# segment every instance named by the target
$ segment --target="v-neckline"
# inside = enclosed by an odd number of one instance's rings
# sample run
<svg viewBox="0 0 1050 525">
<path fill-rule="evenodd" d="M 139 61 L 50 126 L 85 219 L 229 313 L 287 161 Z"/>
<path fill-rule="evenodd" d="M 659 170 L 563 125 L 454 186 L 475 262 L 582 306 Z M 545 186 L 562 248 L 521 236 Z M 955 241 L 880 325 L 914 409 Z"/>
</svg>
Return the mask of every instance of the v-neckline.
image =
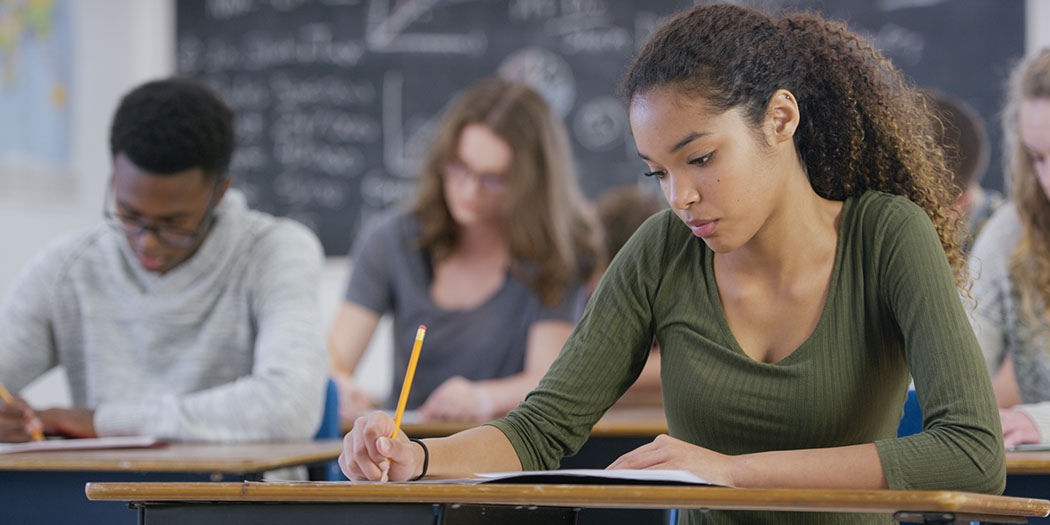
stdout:
<svg viewBox="0 0 1050 525">
<path fill-rule="evenodd" d="M 454 314 L 465 314 L 475 312 L 485 308 L 503 294 L 506 289 L 511 285 L 512 274 L 509 268 L 504 271 L 503 279 L 500 285 L 495 290 L 476 305 L 468 308 L 448 308 L 441 305 L 434 299 L 431 289 L 435 277 L 433 264 L 426 252 L 421 250 L 420 255 L 422 259 L 424 274 L 424 285 L 423 294 L 428 304 L 438 312 Z"/>
<path fill-rule="evenodd" d="M 718 289 L 714 274 L 714 252 L 704 244 L 703 249 L 706 255 L 704 263 L 704 277 L 708 292 L 708 299 L 714 307 L 722 333 L 732 350 L 755 364 L 769 366 L 781 366 L 789 364 L 798 359 L 798 355 L 804 351 L 816 334 L 822 330 L 836 298 L 839 278 L 845 246 L 846 233 L 851 217 L 852 207 L 855 197 L 850 197 L 845 200 L 840 214 L 839 227 L 835 256 L 827 294 L 817 322 L 810 334 L 793 350 L 778 361 L 768 363 L 755 359 L 743 350 L 732 331 L 725 312 Z"/>
</svg>

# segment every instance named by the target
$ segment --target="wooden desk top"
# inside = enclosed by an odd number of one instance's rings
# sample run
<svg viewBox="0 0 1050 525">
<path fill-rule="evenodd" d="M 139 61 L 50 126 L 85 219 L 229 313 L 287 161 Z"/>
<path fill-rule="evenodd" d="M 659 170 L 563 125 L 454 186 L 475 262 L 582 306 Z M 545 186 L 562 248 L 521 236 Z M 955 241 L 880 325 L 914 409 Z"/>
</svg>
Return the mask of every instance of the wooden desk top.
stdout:
<svg viewBox="0 0 1050 525">
<path fill-rule="evenodd" d="M 1008 474 L 1050 474 L 1050 451 L 1034 451 L 1012 452 L 1006 452 L 1006 468 Z"/>
<path fill-rule="evenodd" d="M 616 407 L 607 412 L 592 430 L 591 437 L 634 437 L 651 438 L 668 431 L 666 420 L 662 407 L 638 407 L 620 408 Z M 401 427 L 406 434 L 412 437 L 443 437 L 484 424 L 483 422 L 441 421 L 427 422 L 403 422 Z M 344 432 L 350 432 L 352 425 L 343 428 Z"/>
<path fill-rule="evenodd" d="M 0 455 L 0 470 L 113 471 L 220 473 L 227 474 L 253 473 L 291 466 L 321 462 L 335 459 L 341 453 L 342 440 L 320 440 L 309 442 L 224 444 L 173 444 L 157 448 L 51 451 Z"/>
<path fill-rule="evenodd" d="M 608 508 L 674 508 L 740 510 L 894 513 L 900 511 L 947 512 L 976 517 L 1011 517 L 1046 516 L 1050 510 L 1050 500 L 995 496 L 961 492 L 937 491 L 775 489 L 743 489 L 703 486 L 564 485 L 502 484 L 469 485 L 430 483 L 327 483 L 323 482 L 277 483 L 244 482 L 240 483 L 88 483 L 86 489 L 87 499 L 145 502 L 180 501 L 231 502 L 358 502 L 447 503 Z"/>
</svg>

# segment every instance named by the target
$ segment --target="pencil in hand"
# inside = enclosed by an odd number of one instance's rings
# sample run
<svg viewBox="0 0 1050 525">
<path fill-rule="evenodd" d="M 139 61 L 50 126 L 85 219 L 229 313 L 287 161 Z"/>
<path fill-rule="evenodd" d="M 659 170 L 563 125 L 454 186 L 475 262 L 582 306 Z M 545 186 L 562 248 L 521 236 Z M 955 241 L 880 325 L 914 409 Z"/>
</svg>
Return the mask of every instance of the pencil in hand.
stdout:
<svg viewBox="0 0 1050 525">
<path fill-rule="evenodd" d="M 426 329 L 425 325 L 420 325 L 417 332 L 410 359 L 403 383 L 395 415 L 395 427 L 390 439 L 395 439 L 399 432 L 400 426 L 407 402 L 418 359 Z"/>
<path fill-rule="evenodd" d="M 15 399 L 5 387 L 0 383 L 0 398 L 6 403 L 10 405 L 14 405 Z M 34 430 L 31 435 L 33 440 L 38 441 L 43 441 L 44 437 L 39 430 Z"/>
</svg>

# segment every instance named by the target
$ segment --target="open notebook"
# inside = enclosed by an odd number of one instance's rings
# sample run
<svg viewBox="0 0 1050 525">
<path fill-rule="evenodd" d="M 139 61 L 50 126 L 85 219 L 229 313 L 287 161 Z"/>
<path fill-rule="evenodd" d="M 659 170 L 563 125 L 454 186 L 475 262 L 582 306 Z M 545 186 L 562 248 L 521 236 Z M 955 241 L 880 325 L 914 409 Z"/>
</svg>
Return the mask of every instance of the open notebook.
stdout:
<svg viewBox="0 0 1050 525">
<path fill-rule="evenodd" d="M 478 473 L 476 478 L 440 479 L 413 482 L 424 484 L 472 484 L 495 483 L 540 484 L 581 484 L 604 485 L 709 485 L 712 484 L 688 471 L 680 470 L 642 470 L 620 469 L 615 470 L 595 469 L 563 469 L 560 470 Z M 374 483 L 372 482 L 353 482 L 357 483 Z"/>
<path fill-rule="evenodd" d="M 710 485 L 709 482 L 688 471 L 682 470 L 643 470 L 621 469 L 612 470 L 598 469 L 564 469 L 560 470 L 484 473 L 477 474 L 484 482 L 503 483 L 555 483 L 578 484 L 677 484 Z"/>
<path fill-rule="evenodd" d="M 138 448 L 158 446 L 164 443 L 152 436 L 123 436 L 121 437 L 87 438 L 79 439 L 51 439 L 21 443 L 0 443 L 0 454 L 9 454 L 25 452 L 32 452 L 66 450 L 99 449 Z"/>
</svg>

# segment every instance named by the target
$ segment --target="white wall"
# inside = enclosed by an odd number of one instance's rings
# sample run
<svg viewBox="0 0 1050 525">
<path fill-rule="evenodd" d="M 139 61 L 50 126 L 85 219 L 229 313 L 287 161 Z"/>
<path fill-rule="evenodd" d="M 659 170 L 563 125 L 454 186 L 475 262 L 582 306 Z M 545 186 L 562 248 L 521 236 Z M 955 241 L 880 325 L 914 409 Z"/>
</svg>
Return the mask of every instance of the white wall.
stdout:
<svg viewBox="0 0 1050 525">
<path fill-rule="evenodd" d="M 98 221 L 101 215 L 103 190 L 110 171 L 108 148 L 108 123 L 121 95 L 135 85 L 145 80 L 170 74 L 174 67 L 174 49 L 173 4 L 168 0 L 93 0 L 89 2 L 72 0 L 73 78 L 69 91 L 72 127 L 71 148 L 71 168 L 66 181 L 44 187 L 28 187 L 17 184 L 16 174 L 4 174 L 4 185 L 0 191 L 0 246 L 4 247 L 0 263 L 0 292 L 6 291 L 20 268 L 43 245 L 61 234 Z"/>
<path fill-rule="evenodd" d="M 1043 0 L 1027 0 L 1026 7 L 1026 48 L 1029 53 L 1050 46 L 1050 2 Z"/>
<path fill-rule="evenodd" d="M 381 401 L 385 400 L 390 391 L 392 379 L 392 360 L 391 356 L 393 345 L 392 318 L 388 315 L 382 318 L 364 355 L 356 368 L 354 375 L 357 382 L 377 399 Z M 331 324 L 336 312 L 344 297 L 349 275 L 349 257 L 330 257 L 326 262 L 321 281 L 320 297 L 322 325 L 327 329 Z"/>
</svg>

